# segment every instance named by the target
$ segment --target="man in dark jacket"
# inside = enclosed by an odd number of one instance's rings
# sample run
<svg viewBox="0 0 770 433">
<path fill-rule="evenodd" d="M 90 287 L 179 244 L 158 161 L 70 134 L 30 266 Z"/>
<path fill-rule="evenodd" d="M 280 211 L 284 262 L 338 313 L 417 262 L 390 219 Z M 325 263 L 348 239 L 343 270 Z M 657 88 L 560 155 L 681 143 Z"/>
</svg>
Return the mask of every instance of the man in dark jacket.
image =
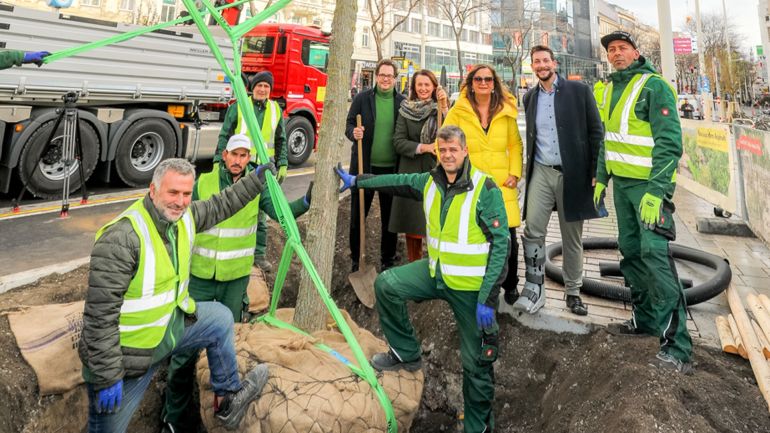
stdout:
<svg viewBox="0 0 770 433">
<path fill-rule="evenodd" d="M 229 430 L 237 427 L 249 403 L 259 395 L 268 377 L 267 366 L 259 365 L 247 374 L 243 382 L 239 379 L 235 354 L 232 313 L 216 301 L 195 303 L 188 293 L 192 249 L 196 233 L 205 231 L 231 216 L 251 201 L 263 190 L 265 170 L 275 170 L 272 164 L 260 166 L 239 182 L 207 200 L 190 204 L 195 176 L 194 166 L 184 159 L 167 159 L 157 166 L 148 194 L 98 231 L 90 262 L 89 286 L 86 296 L 83 327 L 79 350 L 89 397 L 89 432 L 124 432 L 158 366 L 171 354 L 206 347 L 211 371 L 211 382 L 215 395 L 215 412 Z"/>
<path fill-rule="evenodd" d="M 456 319 L 463 373 L 464 433 L 481 433 L 494 431 L 493 403 L 495 390 L 493 364 L 497 356 L 497 339 L 498 325 L 495 318 L 500 288 L 507 274 L 511 242 L 504 201 L 500 190 L 492 179 L 471 165 L 463 131 L 455 126 L 445 126 L 438 131 L 438 150 L 440 165 L 430 172 L 376 176 L 369 175 L 353 176 L 338 168 L 337 172 L 343 182 L 343 189 L 355 186 L 366 189 L 387 190 L 395 194 L 424 202 L 429 257 L 381 272 L 375 282 L 376 305 L 382 328 L 391 350 L 373 355 L 370 363 L 377 371 L 416 370 L 422 369 L 420 344 L 410 323 L 406 302 L 439 299 L 447 301 Z"/>
<path fill-rule="evenodd" d="M 597 217 L 592 200 L 592 186 L 599 146 L 603 135 L 601 120 L 591 88 L 581 82 L 564 80 L 556 72 L 556 64 L 552 50 L 539 44 L 530 50 L 532 65 L 540 84 L 528 91 L 524 98 L 526 121 L 526 142 L 527 150 L 525 203 L 523 214 L 526 224 L 522 237 L 526 267 L 526 279 L 522 295 L 515 301 L 514 308 L 534 315 L 545 303 L 544 279 L 545 243 L 547 228 L 553 208 L 557 210 L 563 246 L 563 269 L 567 307 L 576 315 L 587 315 L 587 309 L 579 296 L 582 285 L 583 263 L 582 234 L 583 220 Z M 512 301 L 506 291 L 506 302 Z"/>
<path fill-rule="evenodd" d="M 13 66 L 20 66 L 23 64 L 35 63 L 37 66 L 41 66 L 44 58 L 51 54 L 47 51 L 31 52 L 27 52 L 16 50 L 0 50 L 0 69 L 5 69 L 10 68 Z"/>
<path fill-rule="evenodd" d="M 350 173 L 359 174 L 357 140 L 362 139 L 362 149 L 363 173 L 380 174 L 391 174 L 397 171 L 397 156 L 393 142 L 393 135 L 399 108 L 405 97 L 393 89 L 399 72 L 395 63 L 388 59 L 382 59 L 375 68 L 376 88 L 360 92 L 353 100 L 347 116 L 346 137 L 353 142 L 351 154 Z M 397 234 L 388 230 L 393 196 L 379 191 L 381 223 L 381 259 L 382 269 L 386 269 L 395 265 L 396 257 Z M 353 187 L 351 194 L 350 250 L 353 263 L 352 270 L 358 270 L 359 250 L 359 200 L 358 191 Z M 365 191 L 365 215 L 368 215 L 374 195 L 374 191 Z M 356 117 L 359 113 L 362 118 L 362 126 L 357 128 Z"/>
</svg>

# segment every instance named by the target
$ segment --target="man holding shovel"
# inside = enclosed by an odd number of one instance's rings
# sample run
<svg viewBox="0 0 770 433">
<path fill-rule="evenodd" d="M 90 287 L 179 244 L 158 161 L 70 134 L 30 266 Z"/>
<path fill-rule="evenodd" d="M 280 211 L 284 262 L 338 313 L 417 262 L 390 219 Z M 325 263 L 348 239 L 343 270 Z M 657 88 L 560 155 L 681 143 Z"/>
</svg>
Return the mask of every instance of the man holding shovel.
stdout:
<svg viewBox="0 0 770 433">
<path fill-rule="evenodd" d="M 270 194 L 260 194 L 232 216 L 206 231 L 197 234 L 192 251 L 189 290 L 190 295 L 196 302 L 215 301 L 222 303 L 231 311 L 235 322 L 241 322 L 245 311 L 249 304 L 247 292 L 251 272 L 254 248 L 257 241 L 258 214 L 264 210 L 273 220 L 278 220 Z M 247 135 L 231 135 L 222 154 L 221 163 L 215 163 L 211 172 L 202 174 L 197 181 L 193 190 L 192 201 L 205 200 L 237 182 L 254 170 L 250 162 L 252 142 Z M 181 424 L 185 410 L 191 400 L 195 367 L 198 357 L 198 350 L 190 350 L 172 356 L 169 367 L 163 419 L 165 432 L 183 432 Z M 289 204 L 294 217 L 304 214 L 309 208 L 313 183 L 311 183 L 305 196 Z"/>
<path fill-rule="evenodd" d="M 407 370 L 416 371 L 422 368 L 420 346 L 408 317 L 406 301 L 445 299 L 453 310 L 461 340 L 465 433 L 477 433 L 492 431 L 494 424 L 492 405 L 494 397 L 493 364 L 497 356 L 497 325 L 495 315 L 500 287 L 506 276 L 511 241 L 502 194 L 495 182 L 470 164 L 464 133 L 457 126 L 446 126 L 438 131 L 438 156 L 440 165 L 430 172 L 374 176 L 369 174 L 352 176 L 339 166 L 336 171 L 343 183 L 341 191 L 353 187 L 376 190 L 422 201 L 427 224 L 426 231 L 429 257 L 384 271 L 375 280 L 376 305 L 381 326 L 390 346 L 389 352 L 373 355 L 371 365 L 379 371 Z"/>
</svg>

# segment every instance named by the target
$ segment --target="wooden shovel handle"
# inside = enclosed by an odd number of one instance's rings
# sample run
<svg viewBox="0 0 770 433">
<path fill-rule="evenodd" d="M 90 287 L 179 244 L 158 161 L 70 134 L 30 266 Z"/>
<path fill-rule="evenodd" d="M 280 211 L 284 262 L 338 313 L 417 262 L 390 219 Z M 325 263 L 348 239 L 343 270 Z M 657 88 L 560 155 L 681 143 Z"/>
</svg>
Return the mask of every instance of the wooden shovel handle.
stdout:
<svg viewBox="0 0 770 433">
<path fill-rule="evenodd" d="M 362 188 L 358 188 L 359 202 L 359 229 L 360 233 L 359 242 L 359 266 L 363 266 L 363 261 L 365 257 L 365 229 L 364 225 L 365 221 L 364 191 Z M 362 139 L 357 139 L 358 175 L 363 174 L 363 152 Z M 356 119 L 357 127 L 362 127 L 362 119 L 360 114 L 356 114 Z"/>
</svg>

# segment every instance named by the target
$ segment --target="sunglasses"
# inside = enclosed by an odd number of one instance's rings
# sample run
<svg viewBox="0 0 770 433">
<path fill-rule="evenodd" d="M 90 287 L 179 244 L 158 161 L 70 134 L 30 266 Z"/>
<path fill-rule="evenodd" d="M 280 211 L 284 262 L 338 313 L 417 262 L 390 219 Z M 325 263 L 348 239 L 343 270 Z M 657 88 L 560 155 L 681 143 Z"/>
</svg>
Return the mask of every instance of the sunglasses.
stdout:
<svg viewBox="0 0 770 433">
<path fill-rule="evenodd" d="M 474 76 L 472 80 L 480 84 L 483 80 L 483 82 L 490 83 L 494 81 L 494 77 L 490 76 L 482 77 L 478 76 Z"/>
</svg>

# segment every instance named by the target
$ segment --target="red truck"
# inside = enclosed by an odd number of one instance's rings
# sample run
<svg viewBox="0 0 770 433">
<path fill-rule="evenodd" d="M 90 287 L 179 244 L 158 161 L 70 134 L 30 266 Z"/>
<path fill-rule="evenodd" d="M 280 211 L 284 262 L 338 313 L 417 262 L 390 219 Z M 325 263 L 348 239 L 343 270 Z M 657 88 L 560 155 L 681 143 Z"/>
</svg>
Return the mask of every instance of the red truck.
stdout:
<svg viewBox="0 0 770 433">
<path fill-rule="evenodd" d="M 243 36 L 242 55 L 242 72 L 246 75 L 252 75 L 264 70 L 269 70 L 274 75 L 274 84 L 270 98 L 277 101 L 284 110 L 288 148 L 288 159 L 290 164 L 295 165 L 304 163 L 316 147 L 319 128 L 323 112 L 327 81 L 327 73 L 330 33 L 317 28 L 291 24 L 260 24 Z"/>
</svg>

